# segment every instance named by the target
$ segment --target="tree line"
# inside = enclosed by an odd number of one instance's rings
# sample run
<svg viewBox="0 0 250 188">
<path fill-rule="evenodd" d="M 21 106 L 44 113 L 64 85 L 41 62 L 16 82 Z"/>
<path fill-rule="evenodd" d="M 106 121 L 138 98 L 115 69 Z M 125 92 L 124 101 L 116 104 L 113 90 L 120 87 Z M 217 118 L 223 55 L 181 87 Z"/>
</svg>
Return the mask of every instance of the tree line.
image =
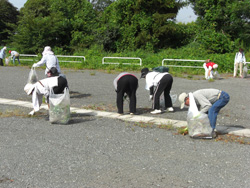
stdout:
<svg viewBox="0 0 250 188">
<path fill-rule="evenodd" d="M 0 0 L 0 44 L 3 45 L 7 44 L 12 46 L 23 53 L 40 53 L 45 46 L 50 46 L 57 51 L 67 54 L 69 53 L 73 54 L 95 45 L 101 46 L 106 52 L 114 52 L 133 51 L 137 49 L 141 49 L 156 52 L 162 49 L 171 48 L 178 48 L 187 45 L 193 44 L 198 45 L 205 49 L 210 53 L 218 53 L 222 54 L 231 52 L 240 47 L 249 49 L 250 41 L 250 0 L 190 0 L 186 1 L 176 0 L 85 0 L 28 0 L 19 12 L 8 0 Z M 190 3 L 195 12 L 198 17 L 196 22 L 185 24 L 176 22 L 176 17 L 179 10 Z"/>
</svg>

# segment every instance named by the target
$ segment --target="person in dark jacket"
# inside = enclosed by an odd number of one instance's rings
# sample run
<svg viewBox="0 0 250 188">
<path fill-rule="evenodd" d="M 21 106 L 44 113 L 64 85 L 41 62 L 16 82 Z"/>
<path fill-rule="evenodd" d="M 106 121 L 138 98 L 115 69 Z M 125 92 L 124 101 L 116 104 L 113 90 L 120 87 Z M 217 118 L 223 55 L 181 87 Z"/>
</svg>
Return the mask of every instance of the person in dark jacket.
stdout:
<svg viewBox="0 0 250 188">
<path fill-rule="evenodd" d="M 121 73 L 115 78 L 113 82 L 117 96 L 116 100 L 118 111 L 119 114 L 123 114 L 123 105 L 124 97 L 126 97 L 126 93 L 129 98 L 129 106 L 130 114 L 132 115 L 136 113 L 136 93 L 138 86 L 138 80 L 136 76 L 132 74 L 126 72 L 122 72 L 124 73 Z"/>
</svg>

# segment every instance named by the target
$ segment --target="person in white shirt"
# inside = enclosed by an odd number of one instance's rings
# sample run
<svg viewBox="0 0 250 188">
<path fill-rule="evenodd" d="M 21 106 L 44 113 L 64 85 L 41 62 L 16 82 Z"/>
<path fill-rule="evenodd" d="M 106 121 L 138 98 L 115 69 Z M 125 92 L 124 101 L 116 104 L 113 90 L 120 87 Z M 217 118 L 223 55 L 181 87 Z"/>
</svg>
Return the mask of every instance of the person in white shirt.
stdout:
<svg viewBox="0 0 250 188">
<path fill-rule="evenodd" d="M 5 52 L 7 48 L 5 45 L 0 51 L 0 66 L 4 66 L 3 63 L 3 59 L 5 58 L 6 54 L 6 52 Z"/>
<path fill-rule="evenodd" d="M 232 76 L 236 77 L 238 70 L 239 65 L 240 67 L 240 73 L 239 75 L 242 79 L 243 77 L 242 72 L 243 62 L 245 65 L 246 61 L 246 60 L 244 52 L 242 48 L 241 49 L 240 47 L 239 52 L 236 53 L 234 63 L 234 75 Z"/>
<path fill-rule="evenodd" d="M 51 51 L 51 47 L 50 46 L 46 46 L 44 49 L 43 53 L 41 54 L 43 55 L 42 59 L 38 62 L 33 64 L 33 67 L 39 67 L 45 64 L 46 66 L 45 74 L 48 78 L 47 72 L 48 74 L 48 72 L 52 67 L 56 67 L 57 70 L 60 75 L 61 71 L 61 68 L 60 70 L 59 62 L 56 56 L 55 56 L 53 51 Z"/>
<path fill-rule="evenodd" d="M 16 51 L 11 51 L 10 49 L 9 53 L 11 54 L 11 58 L 13 59 L 13 65 L 15 65 L 15 59 L 16 61 L 16 58 L 19 63 L 20 66 L 19 53 Z"/>
<path fill-rule="evenodd" d="M 49 71 L 51 77 L 50 77 L 40 80 L 34 84 L 29 83 L 25 85 L 24 90 L 27 94 L 28 95 L 32 95 L 32 99 L 33 109 L 29 114 L 29 115 L 33 115 L 40 110 L 40 107 L 42 103 L 43 96 L 45 96 L 46 100 L 46 101 L 48 104 L 50 92 L 53 88 L 53 90 L 55 94 L 59 94 L 63 93 L 65 87 L 68 87 L 68 85 L 67 81 L 65 77 L 60 75 L 55 67 L 52 67 Z"/>
<path fill-rule="evenodd" d="M 141 78 L 145 78 L 146 80 L 146 84 L 145 89 L 150 91 L 150 95 L 149 99 L 152 100 L 153 100 L 153 107 L 154 111 L 150 112 L 153 114 L 158 114 L 162 113 L 162 110 L 160 108 L 160 97 L 163 92 L 164 92 L 164 96 L 165 104 L 166 111 L 173 112 L 174 110 L 172 105 L 172 101 L 170 95 L 170 91 L 172 87 L 173 79 L 173 77 L 167 72 L 162 73 L 158 72 L 150 72 L 148 68 L 143 68 L 141 71 Z"/>
</svg>

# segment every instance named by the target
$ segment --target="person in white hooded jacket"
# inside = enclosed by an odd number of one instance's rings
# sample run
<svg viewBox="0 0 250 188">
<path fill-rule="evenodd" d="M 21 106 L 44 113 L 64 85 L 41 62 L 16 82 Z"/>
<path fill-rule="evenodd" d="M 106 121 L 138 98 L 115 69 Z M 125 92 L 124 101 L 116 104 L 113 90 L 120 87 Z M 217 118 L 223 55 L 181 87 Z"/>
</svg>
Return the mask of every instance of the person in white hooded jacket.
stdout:
<svg viewBox="0 0 250 188">
<path fill-rule="evenodd" d="M 58 58 L 55 56 L 53 51 L 52 51 L 50 46 L 46 46 L 44 49 L 43 53 L 41 54 L 43 55 L 42 59 L 38 62 L 33 64 L 33 67 L 39 67 L 45 64 L 46 66 L 45 74 L 48 78 L 47 72 L 48 74 L 48 72 L 52 67 L 56 67 L 57 70 L 60 75 L 61 71 L 59 64 Z"/>
<path fill-rule="evenodd" d="M 34 84 L 29 83 L 24 87 L 24 91 L 28 94 L 26 95 L 32 95 L 32 99 L 33 109 L 29 114 L 29 115 L 33 115 L 40 110 L 40 107 L 42 103 L 43 96 L 45 96 L 47 104 L 48 102 L 51 91 L 52 89 L 55 94 L 60 94 L 64 92 L 65 87 L 68 87 L 68 83 L 65 77 L 60 75 L 55 67 L 52 67 L 49 71 L 49 72 L 51 76 L 47 78 L 40 80 Z"/>
</svg>

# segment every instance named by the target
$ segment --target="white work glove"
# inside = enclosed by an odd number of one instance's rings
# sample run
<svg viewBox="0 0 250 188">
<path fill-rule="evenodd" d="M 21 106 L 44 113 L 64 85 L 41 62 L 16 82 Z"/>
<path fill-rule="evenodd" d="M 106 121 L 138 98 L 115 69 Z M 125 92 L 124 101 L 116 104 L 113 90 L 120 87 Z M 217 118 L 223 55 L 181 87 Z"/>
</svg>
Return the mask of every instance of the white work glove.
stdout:
<svg viewBox="0 0 250 188">
<path fill-rule="evenodd" d="M 149 101 L 152 101 L 153 99 L 153 95 L 150 95 L 149 97 Z"/>
<path fill-rule="evenodd" d="M 32 68 L 38 67 L 37 63 L 34 63 L 32 67 L 34 67 Z"/>
</svg>

